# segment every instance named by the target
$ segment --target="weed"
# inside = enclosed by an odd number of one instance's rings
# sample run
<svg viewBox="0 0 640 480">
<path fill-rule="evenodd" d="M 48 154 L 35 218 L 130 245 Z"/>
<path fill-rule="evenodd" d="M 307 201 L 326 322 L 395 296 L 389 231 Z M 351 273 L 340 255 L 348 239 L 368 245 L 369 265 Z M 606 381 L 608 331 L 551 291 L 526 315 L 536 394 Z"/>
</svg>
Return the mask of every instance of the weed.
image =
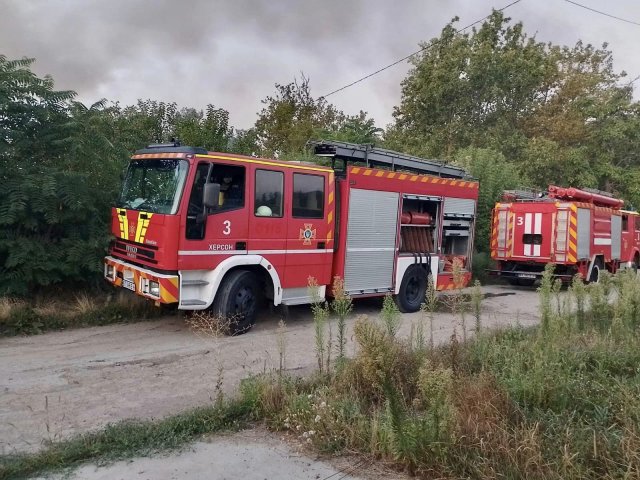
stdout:
<svg viewBox="0 0 640 480">
<path fill-rule="evenodd" d="M 205 311 L 194 311 L 185 320 L 188 327 L 195 333 L 200 336 L 208 338 L 217 338 L 229 335 L 232 322 L 233 321 L 228 318 L 215 315 L 208 311 L 204 310 Z"/>
<path fill-rule="evenodd" d="M 552 264 L 547 264 L 545 267 L 538 290 L 540 317 L 540 330 L 543 335 L 549 332 L 552 314 L 552 299 L 554 284 L 554 272 L 555 266 Z"/>
<path fill-rule="evenodd" d="M 351 297 L 344 291 L 344 280 L 337 276 L 335 276 L 333 284 L 333 300 L 331 303 L 331 308 L 338 317 L 337 328 L 337 359 L 340 363 L 344 359 L 346 342 L 346 320 L 353 308 Z"/>
<path fill-rule="evenodd" d="M 279 361 L 279 373 L 281 376 L 286 366 L 286 326 L 285 321 L 281 319 L 278 323 L 277 340 L 277 345 Z"/>
<path fill-rule="evenodd" d="M 327 302 L 320 296 L 319 287 L 315 278 L 309 276 L 308 281 L 308 288 L 312 303 L 311 307 L 314 320 L 314 328 L 315 350 L 318 368 L 321 373 L 325 370 L 325 355 L 326 351 L 325 334 L 325 330 L 329 315 L 329 308 Z"/>
<path fill-rule="evenodd" d="M 387 293 L 384 298 L 381 315 L 387 333 L 391 338 L 395 337 L 400 326 L 400 312 L 391 294 Z"/>
<path fill-rule="evenodd" d="M 474 283 L 471 296 L 471 300 L 472 310 L 475 322 L 475 331 L 477 335 L 481 332 L 482 316 L 482 307 L 483 295 L 480 283 L 477 279 Z"/>
<path fill-rule="evenodd" d="M 421 310 L 424 318 L 425 315 L 428 319 L 429 325 L 429 348 L 431 351 L 434 347 L 434 315 L 438 305 L 438 300 L 436 286 L 431 275 L 429 276 L 426 290 L 425 299 L 421 306 Z"/>
</svg>

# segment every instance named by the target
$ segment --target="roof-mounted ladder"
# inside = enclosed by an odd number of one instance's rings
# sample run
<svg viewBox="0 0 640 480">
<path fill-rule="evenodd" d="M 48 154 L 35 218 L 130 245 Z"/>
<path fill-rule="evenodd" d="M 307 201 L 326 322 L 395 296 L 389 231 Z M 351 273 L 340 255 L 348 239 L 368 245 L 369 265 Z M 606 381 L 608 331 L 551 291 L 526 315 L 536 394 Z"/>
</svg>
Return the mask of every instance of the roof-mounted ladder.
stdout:
<svg viewBox="0 0 640 480">
<path fill-rule="evenodd" d="M 347 162 L 363 162 L 368 167 L 381 167 L 393 170 L 399 170 L 448 178 L 461 179 L 472 178 L 464 169 L 446 164 L 435 160 L 428 160 L 394 151 L 374 147 L 367 145 L 333 141 L 311 141 L 307 144 L 312 146 L 314 155 L 332 158 L 335 169 L 335 160 L 342 160 L 346 169 Z"/>
</svg>

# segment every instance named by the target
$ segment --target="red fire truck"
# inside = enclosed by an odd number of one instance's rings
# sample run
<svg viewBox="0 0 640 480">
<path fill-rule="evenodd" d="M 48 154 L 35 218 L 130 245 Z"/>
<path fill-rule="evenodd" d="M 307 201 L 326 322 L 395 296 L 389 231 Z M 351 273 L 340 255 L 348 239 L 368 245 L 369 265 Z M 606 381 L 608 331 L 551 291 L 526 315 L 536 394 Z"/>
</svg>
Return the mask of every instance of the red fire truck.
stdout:
<svg viewBox="0 0 640 480">
<path fill-rule="evenodd" d="M 640 218 L 638 213 L 622 209 L 624 201 L 595 190 L 564 188 L 550 185 L 546 195 L 539 197 L 523 191 L 508 191 L 494 208 L 492 220 L 491 256 L 497 263 L 497 269 L 491 272 L 504 277 L 512 284 L 531 285 L 541 276 L 546 264 L 551 263 L 555 264 L 555 275 L 568 283 L 576 273 L 589 282 L 597 282 L 601 271 L 605 270 L 614 273 L 621 268 L 637 268 L 640 264 Z"/>
<path fill-rule="evenodd" d="M 311 302 L 308 286 L 310 276 L 316 279 L 321 297 L 328 294 L 334 275 L 344 279 L 346 292 L 354 297 L 394 294 L 401 311 L 417 311 L 424 297 L 428 274 L 440 290 L 453 287 L 451 264 L 457 257 L 463 266 L 465 283 L 469 281 L 478 185 L 462 169 L 385 150 L 338 142 L 313 143 L 315 154 L 331 159 L 332 167 L 211 152 L 177 144 L 152 145 L 133 154 L 118 203 L 112 210 L 112 231 L 115 237 L 104 265 L 104 277 L 111 283 L 161 304 L 174 305 L 183 310 L 209 310 L 232 320 L 234 334 L 248 330 L 254 323 L 262 298 L 276 305 L 297 305 Z"/>
</svg>

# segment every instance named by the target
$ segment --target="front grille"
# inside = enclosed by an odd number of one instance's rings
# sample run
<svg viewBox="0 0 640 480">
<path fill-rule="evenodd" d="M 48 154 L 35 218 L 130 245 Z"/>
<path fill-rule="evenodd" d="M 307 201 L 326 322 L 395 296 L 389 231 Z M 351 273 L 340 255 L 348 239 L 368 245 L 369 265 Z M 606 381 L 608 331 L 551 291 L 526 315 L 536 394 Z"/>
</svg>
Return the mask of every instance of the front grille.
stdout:
<svg viewBox="0 0 640 480">
<path fill-rule="evenodd" d="M 112 245 L 112 252 L 116 255 L 130 259 L 135 259 L 153 264 L 157 264 L 155 257 L 155 253 L 158 249 L 158 246 L 146 245 L 121 239 L 117 239 Z"/>
</svg>

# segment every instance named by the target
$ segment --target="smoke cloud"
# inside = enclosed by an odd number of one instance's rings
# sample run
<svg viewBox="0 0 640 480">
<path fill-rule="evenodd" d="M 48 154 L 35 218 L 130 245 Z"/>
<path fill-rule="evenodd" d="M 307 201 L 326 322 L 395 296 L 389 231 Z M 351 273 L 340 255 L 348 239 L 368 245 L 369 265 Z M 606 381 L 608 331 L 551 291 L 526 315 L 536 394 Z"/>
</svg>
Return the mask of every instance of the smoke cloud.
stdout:
<svg viewBox="0 0 640 480">
<path fill-rule="evenodd" d="M 252 125 L 261 106 L 260 100 L 273 93 L 275 83 L 288 83 L 303 72 L 310 78 L 314 95 L 323 95 L 416 50 L 419 43 L 438 35 L 442 27 L 458 14 L 461 19 L 458 25 L 463 26 L 490 13 L 492 6 L 501 7 L 487 0 L 406 0 L 402 2 L 371 0 L 278 1 L 238 0 L 230 3 L 217 0 L 190 0 L 180 3 L 170 0 L 63 0 L 55 2 L 43 0 L 9 0 L 3 4 L 3 14 L 0 18 L 0 52 L 10 58 L 36 57 L 34 69 L 39 75 L 52 74 L 57 88 L 77 90 L 79 100 L 89 104 L 102 98 L 127 104 L 143 98 L 177 102 L 181 106 L 204 107 L 208 102 L 230 110 L 233 125 L 244 128 Z M 633 51 L 639 28 L 597 15 L 562 2 L 522 2 L 507 11 L 508 16 L 524 22 L 526 31 L 545 41 L 573 45 L 579 39 L 598 45 L 607 40 L 614 51 L 617 68 L 628 70 L 631 79 L 640 73 L 640 60 Z M 361 109 L 367 111 L 383 126 L 390 122 L 392 109 L 400 100 L 400 83 L 410 67 L 402 64 L 329 98 L 339 108 L 353 114 Z M 607 10 L 631 20 L 640 21 L 640 4 L 632 0 L 610 3 Z"/>
</svg>

